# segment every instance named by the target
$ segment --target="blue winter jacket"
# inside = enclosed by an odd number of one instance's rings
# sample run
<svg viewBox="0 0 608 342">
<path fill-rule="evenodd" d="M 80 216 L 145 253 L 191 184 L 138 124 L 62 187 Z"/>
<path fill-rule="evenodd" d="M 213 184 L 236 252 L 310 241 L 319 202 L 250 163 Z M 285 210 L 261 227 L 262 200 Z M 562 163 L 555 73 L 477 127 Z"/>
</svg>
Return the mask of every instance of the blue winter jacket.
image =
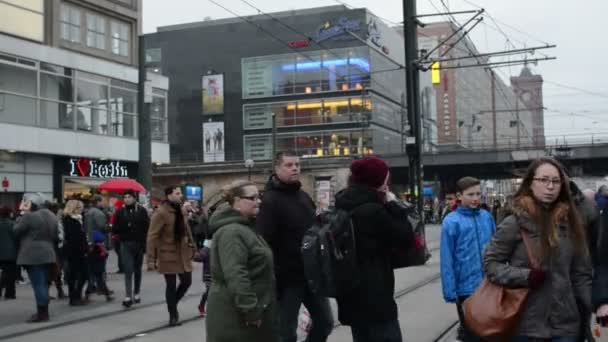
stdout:
<svg viewBox="0 0 608 342">
<path fill-rule="evenodd" d="M 444 301 L 449 302 L 456 302 L 458 297 L 469 296 L 477 289 L 483 278 L 483 271 L 482 267 L 483 255 L 486 246 L 490 241 L 496 229 L 495 221 L 489 212 L 481 209 L 472 209 L 460 207 L 449 215 L 443 220 L 440 250 L 440 264 Z"/>
</svg>

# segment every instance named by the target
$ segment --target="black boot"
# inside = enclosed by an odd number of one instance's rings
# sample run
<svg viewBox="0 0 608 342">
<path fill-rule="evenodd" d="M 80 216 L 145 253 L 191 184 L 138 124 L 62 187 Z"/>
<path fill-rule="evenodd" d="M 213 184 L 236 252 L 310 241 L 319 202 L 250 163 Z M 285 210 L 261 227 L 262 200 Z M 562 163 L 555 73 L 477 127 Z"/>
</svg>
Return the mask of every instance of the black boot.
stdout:
<svg viewBox="0 0 608 342">
<path fill-rule="evenodd" d="M 172 308 L 170 311 L 170 316 L 169 325 L 170 327 L 174 327 L 181 326 L 181 322 L 179 320 L 179 314 L 176 308 Z"/>
<path fill-rule="evenodd" d="M 37 313 L 31 316 L 29 320 L 26 322 L 31 323 L 35 323 L 48 322 L 49 320 L 48 305 L 44 306 L 38 306 L 37 309 Z"/>
</svg>

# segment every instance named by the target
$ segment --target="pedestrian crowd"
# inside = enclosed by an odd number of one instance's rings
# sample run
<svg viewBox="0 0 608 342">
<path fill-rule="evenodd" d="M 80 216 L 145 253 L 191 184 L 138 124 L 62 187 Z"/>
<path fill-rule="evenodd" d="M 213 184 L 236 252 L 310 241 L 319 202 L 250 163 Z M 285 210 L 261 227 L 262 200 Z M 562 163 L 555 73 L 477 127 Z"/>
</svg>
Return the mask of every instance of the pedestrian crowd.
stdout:
<svg viewBox="0 0 608 342">
<path fill-rule="evenodd" d="M 251 181 L 238 180 L 223 188 L 223 200 L 206 209 L 184 199 L 180 185 L 165 188 L 165 200 L 150 212 L 138 202 L 138 194 L 127 189 L 116 204 L 109 205 L 102 196 L 93 196 L 87 205 L 78 200 L 69 200 L 61 208 L 38 194 L 25 194 L 16 219 L 8 208 L 0 207 L 0 263 L 2 270 L 0 293 L 7 300 L 16 298 L 15 284 L 22 270 L 26 270 L 33 291 L 37 310 L 28 322 L 49 321 L 50 288 L 57 287 L 57 298 L 68 298 L 70 306 L 87 305 L 95 293 L 112 302 L 115 293 L 107 285 L 107 259 L 112 249 L 118 254 L 118 271 L 124 275 L 125 298 L 120 303 L 126 310 L 141 303 L 142 273 L 145 259 L 147 270 L 163 274 L 169 326 L 180 326 L 179 304 L 192 285 L 193 260 L 202 264 L 204 289 L 198 308 L 200 315 L 206 317 L 206 342 L 251 341 L 297 342 L 301 305 L 310 317 L 306 342 L 326 342 L 336 322 L 350 326 L 354 342 L 403 342 L 395 298 L 395 269 L 412 265 L 403 259 L 426 250 L 408 206 L 390 191 L 390 166 L 376 156 L 353 160 L 347 187 L 336 194 L 334 203 L 319 210 L 300 182 L 300 159 L 294 152 L 280 152 L 274 160 L 274 171 L 263 190 Z M 608 234 L 602 234 L 608 213 L 608 187 L 581 191 L 569 177 L 567 170 L 554 159 L 542 158 L 531 163 L 517 191 L 504 206 L 495 202 L 491 209 L 483 207 L 480 180 L 472 177 L 462 177 L 446 195 L 445 206 L 435 214 L 441 218 L 440 269 L 444 301 L 455 304 L 460 323 L 458 341 L 550 341 L 557 342 L 594 341 L 590 321 L 594 313 L 600 325 L 608 325 Z M 328 245 L 322 244 L 322 218 L 347 215 L 349 224 L 345 231 L 331 230 Z M 332 250 L 329 264 L 321 263 L 316 278 L 309 265 L 326 253 L 305 254 L 310 242 Z M 335 298 L 339 313 L 334 319 L 328 296 Z M 345 277 L 349 280 L 348 288 L 336 288 Z M 348 260 L 351 273 L 346 276 L 342 270 Z M 67 297 L 63 290 L 63 279 L 67 284 Z"/>
</svg>

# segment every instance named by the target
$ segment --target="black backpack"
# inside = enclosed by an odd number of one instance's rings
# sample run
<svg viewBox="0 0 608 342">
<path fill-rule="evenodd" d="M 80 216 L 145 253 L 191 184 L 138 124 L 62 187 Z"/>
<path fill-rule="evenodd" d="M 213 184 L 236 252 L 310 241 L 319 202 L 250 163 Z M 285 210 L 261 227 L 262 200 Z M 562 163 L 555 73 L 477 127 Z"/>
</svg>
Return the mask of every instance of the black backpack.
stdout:
<svg viewBox="0 0 608 342">
<path fill-rule="evenodd" d="M 335 298 L 348 293 L 359 285 L 359 275 L 357 263 L 357 255 L 354 228 L 351 218 L 351 212 L 339 209 L 332 209 L 318 215 L 313 225 L 305 234 L 302 241 L 301 251 L 303 260 L 305 276 L 310 290 L 316 295 Z"/>
</svg>

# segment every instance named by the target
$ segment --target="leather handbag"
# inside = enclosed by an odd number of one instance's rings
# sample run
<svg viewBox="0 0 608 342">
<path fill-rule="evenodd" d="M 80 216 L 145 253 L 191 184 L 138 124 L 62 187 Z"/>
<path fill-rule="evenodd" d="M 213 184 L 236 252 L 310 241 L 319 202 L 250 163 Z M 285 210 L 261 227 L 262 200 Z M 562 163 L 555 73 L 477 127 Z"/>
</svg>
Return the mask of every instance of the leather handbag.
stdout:
<svg viewBox="0 0 608 342">
<path fill-rule="evenodd" d="M 517 328 L 525 304 L 530 290 L 529 288 L 509 288 L 493 283 L 485 278 L 474 294 L 464 301 L 463 306 L 465 326 L 473 333 L 477 336 L 488 341 L 505 342 L 509 341 Z M 520 231 L 525 248 L 532 267 L 538 268 L 539 264 L 534 255 L 528 232 Z"/>
</svg>

